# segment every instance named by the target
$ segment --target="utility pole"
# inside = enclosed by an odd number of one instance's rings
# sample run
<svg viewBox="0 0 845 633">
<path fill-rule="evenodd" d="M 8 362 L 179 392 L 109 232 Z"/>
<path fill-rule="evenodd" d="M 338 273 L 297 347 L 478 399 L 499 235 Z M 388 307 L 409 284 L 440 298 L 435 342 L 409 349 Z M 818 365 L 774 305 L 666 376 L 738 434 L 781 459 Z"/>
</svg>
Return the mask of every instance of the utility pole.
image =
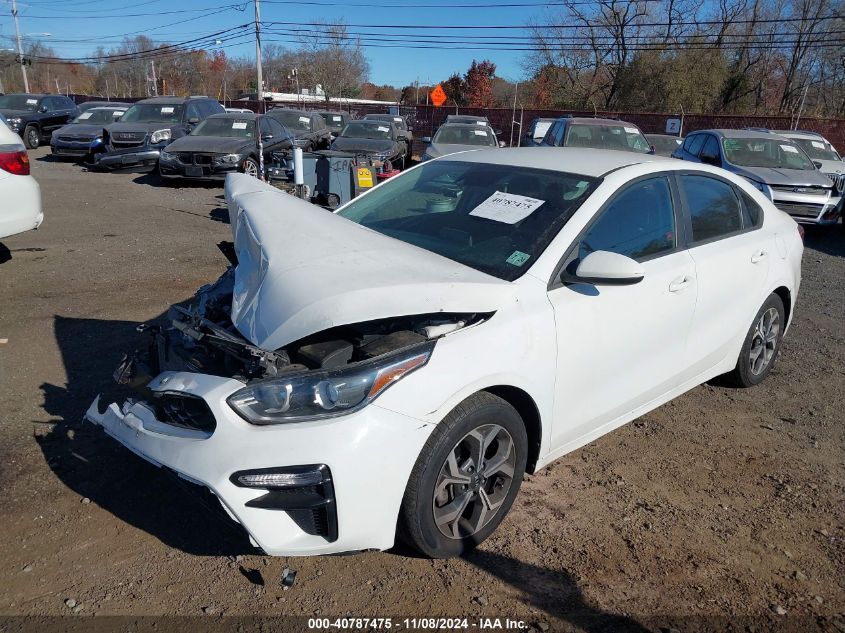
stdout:
<svg viewBox="0 0 845 633">
<path fill-rule="evenodd" d="M 20 64 L 24 84 L 25 92 L 29 93 L 29 87 L 25 61 L 22 48 L 16 0 L 11 0 L 12 14 L 14 20 L 15 26 L 18 55 L 18 60 Z"/>
<path fill-rule="evenodd" d="M 260 35 L 260 11 L 259 0 L 254 0 L 255 18 L 256 61 L 258 101 L 259 99 L 258 111 L 255 123 L 256 129 L 255 133 L 258 147 L 259 171 L 258 176 L 260 180 L 264 181 L 264 167 L 263 144 L 261 125 L 261 116 L 264 110 L 263 88 L 262 65 L 262 57 Z"/>
<path fill-rule="evenodd" d="M 151 60 L 151 70 L 153 86 L 153 91 L 155 96 L 158 96 L 158 88 L 154 60 Z"/>
</svg>

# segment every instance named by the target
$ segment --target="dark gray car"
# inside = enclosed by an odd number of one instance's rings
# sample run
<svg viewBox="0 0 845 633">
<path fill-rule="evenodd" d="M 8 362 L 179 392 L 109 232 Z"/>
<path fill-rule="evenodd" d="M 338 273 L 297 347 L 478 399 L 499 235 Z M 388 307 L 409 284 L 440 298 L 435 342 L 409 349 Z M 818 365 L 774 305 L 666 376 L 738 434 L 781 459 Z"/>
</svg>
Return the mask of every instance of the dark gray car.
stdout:
<svg viewBox="0 0 845 633">
<path fill-rule="evenodd" d="M 365 155 L 379 161 L 386 163 L 386 167 L 403 168 L 405 152 L 404 133 L 392 122 L 377 120 L 357 120 L 349 123 L 331 145 L 332 150 L 358 155 Z"/>
<path fill-rule="evenodd" d="M 713 129 L 694 132 L 686 137 L 682 146 L 675 150 L 673 157 L 720 167 L 744 177 L 771 199 L 777 207 L 788 213 L 797 221 L 805 223 L 824 224 L 836 223 L 842 211 L 842 198 L 836 195 L 831 180 L 819 171 L 803 150 L 791 140 L 771 133 L 745 130 Z"/>
<path fill-rule="evenodd" d="M 317 112 L 283 108 L 274 108 L 266 114 L 275 119 L 289 130 L 294 136 L 296 146 L 308 151 L 318 150 L 327 148 L 331 142 L 331 132 L 324 118 Z"/>
<path fill-rule="evenodd" d="M 111 101 L 87 101 L 77 105 L 78 110 L 82 113 L 93 108 L 102 107 L 110 107 L 127 109 L 133 104 L 129 102 Z"/>
<path fill-rule="evenodd" d="M 684 138 L 672 135 L 656 134 L 645 134 L 645 138 L 654 150 L 656 155 L 665 156 L 669 157 L 683 142 Z"/>
<path fill-rule="evenodd" d="M 344 128 L 353 118 L 351 114 L 346 112 L 332 111 L 318 111 L 325 121 L 331 133 L 332 139 L 336 138 Z"/>
<path fill-rule="evenodd" d="M 186 135 L 201 121 L 209 116 L 226 111 L 220 103 L 207 97 L 154 97 L 139 101 L 131 106 L 119 121 L 107 127 L 104 141 L 107 151 L 96 155 L 95 166 L 102 169 L 119 169 L 124 168 L 149 170 L 155 167 L 161 150 L 172 141 Z"/>
<path fill-rule="evenodd" d="M 407 122 L 406 118 L 400 115 L 386 114 L 368 114 L 363 117 L 364 120 L 388 122 L 393 124 L 399 131 L 401 136 L 400 143 L 404 143 L 404 156 L 406 160 L 410 160 L 412 152 L 412 141 L 413 137 L 411 129 Z"/>
<path fill-rule="evenodd" d="M 253 113 L 225 113 L 211 116 L 199 123 L 189 134 L 174 141 L 161 151 L 158 164 L 160 175 L 167 178 L 184 178 L 210 180 L 224 179 L 227 173 L 240 172 L 257 177 L 259 173 L 259 156 L 257 136 L 260 129 L 265 164 L 270 162 L 272 152 L 293 148 L 293 135 L 276 120 L 266 115 L 257 115 Z"/>
<path fill-rule="evenodd" d="M 430 142 L 421 159 L 423 161 L 458 152 L 482 149 L 498 148 L 500 145 L 492 128 L 486 125 L 445 123 L 438 130 L 433 138 L 424 137 L 422 142 Z"/>
<path fill-rule="evenodd" d="M 91 160 L 94 154 L 105 151 L 103 141 L 104 129 L 121 118 L 126 111 L 126 106 L 112 106 L 110 107 L 97 107 L 89 109 L 83 112 L 70 123 L 53 132 L 50 141 L 52 155 L 59 157 L 72 157 L 78 159 Z"/>
</svg>

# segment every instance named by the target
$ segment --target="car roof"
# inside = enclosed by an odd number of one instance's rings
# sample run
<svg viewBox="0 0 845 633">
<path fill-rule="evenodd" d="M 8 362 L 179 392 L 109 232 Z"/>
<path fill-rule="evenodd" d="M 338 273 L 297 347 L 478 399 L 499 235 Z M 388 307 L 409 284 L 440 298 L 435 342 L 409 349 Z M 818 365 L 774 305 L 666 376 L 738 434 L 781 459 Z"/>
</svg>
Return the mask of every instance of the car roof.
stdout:
<svg viewBox="0 0 845 633">
<path fill-rule="evenodd" d="M 124 105 L 116 105 L 114 106 L 96 106 L 88 109 L 91 110 L 126 110 L 130 106 Z"/>
<path fill-rule="evenodd" d="M 576 124 L 592 124 L 605 125 L 624 126 L 639 127 L 635 124 L 618 119 L 614 119 L 594 117 L 563 117 L 563 119 Z"/>
<path fill-rule="evenodd" d="M 54 95 L 50 93 L 7 93 L 3 96 L 25 96 L 39 99 L 48 96 L 66 96 L 64 95 Z"/>
<path fill-rule="evenodd" d="M 643 134 L 648 138 L 653 137 L 666 138 L 680 140 L 684 138 L 679 136 L 667 134 L 657 133 L 647 133 Z"/>
<path fill-rule="evenodd" d="M 827 140 L 820 134 L 815 132 L 802 130 L 773 130 L 773 133 L 789 138 L 793 138 L 821 140 Z"/>
<path fill-rule="evenodd" d="M 289 112 L 294 114 L 310 116 L 319 113 L 312 111 L 298 109 L 283 107 L 274 107 L 267 111 L 267 114 L 278 111 L 282 111 Z"/>
<path fill-rule="evenodd" d="M 224 112 L 222 113 L 216 113 L 205 118 L 208 119 L 253 119 L 259 116 L 252 112 L 247 113 L 245 112 Z"/>
<path fill-rule="evenodd" d="M 469 129 L 477 129 L 486 127 L 489 128 L 490 126 L 486 124 L 483 126 L 479 126 L 478 124 L 459 122 L 451 121 L 447 121 L 441 125 L 438 130 L 444 127 L 456 128 Z"/>
<path fill-rule="evenodd" d="M 701 133 L 705 132 L 715 134 L 724 138 L 735 138 L 740 139 L 745 138 L 768 139 L 770 140 L 778 135 L 772 132 L 765 132 L 749 130 L 735 129 L 707 129 L 705 130 L 696 130 L 695 133 Z"/>
<path fill-rule="evenodd" d="M 193 100 L 210 99 L 207 97 L 202 97 L 198 96 L 188 97 L 162 96 L 154 97 L 144 99 L 137 102 L 138 103 L 147 103 L 168 105 L 173 104 L 181 104 Z"/>
<path fill-rule="evenodd" d="M 612 171 L 637 164 L 656 162 L 666 163 L 670 167 L 682 168 L 686 166 L 680 162 L 663 157 L 641 153 L 600 149 L 561 147 L 526 147 L 519 148 L 480 150 L 455 153 L 439 160 L 485 163 L 573 173 L 593 177 L 600 177 Z"/>
</svg>

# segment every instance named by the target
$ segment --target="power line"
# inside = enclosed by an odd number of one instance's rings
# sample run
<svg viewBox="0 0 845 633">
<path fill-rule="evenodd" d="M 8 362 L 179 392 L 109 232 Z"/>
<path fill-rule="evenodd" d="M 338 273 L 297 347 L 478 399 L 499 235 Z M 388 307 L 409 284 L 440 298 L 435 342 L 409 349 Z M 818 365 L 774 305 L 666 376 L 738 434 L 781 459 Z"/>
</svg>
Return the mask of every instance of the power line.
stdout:
<svg viewBox="0 0 845 633">
<path fill-rule="evenodd" d="M 150 17 L 164 15 L 194 13 L 216 9 L 220 9 L 224 11 L 232 10 L 245 11 L 248 1 L 236 4 L 222 5 L 214 7 L 206 7 L 195 9 L 181 9 L 151 13 L 142 13 L 130 14 L 124 13 L 103 15 L 101 11 L 94 14 L 82 16 L 74 15 L 48 15 L 50 16 L 26 14 L 26 19 L 49 19 L 54 20 L 59 19 L 63 20 L 72 19 L 86 20 L 97 19 L 106 19 L 140 17 Z"/>
<path fill-rule="evenodd" d="M 445 9 L 468 8 L 522 8 L 559 6 L 559 2 L 526 2 L 522 3 L 512 2 L 489 2 L 474 4 L 463 4 L 403 3 L 399 4 L 379 3 L 366 3 L 356 2 L 352 5 L 338 2 L 315 0 L 261 0 L 267 4 L 324 6 L 354 8 L 362 7 L 373 8 L 386 8 L 409 9 L 428 8 Z M 596 5 L 596 0 L 576 0 L 567 2 L 567 6 L 584 5 Z M 627 0 L 628 4 L 662 2 L 662 0 Z"/>
</svg>

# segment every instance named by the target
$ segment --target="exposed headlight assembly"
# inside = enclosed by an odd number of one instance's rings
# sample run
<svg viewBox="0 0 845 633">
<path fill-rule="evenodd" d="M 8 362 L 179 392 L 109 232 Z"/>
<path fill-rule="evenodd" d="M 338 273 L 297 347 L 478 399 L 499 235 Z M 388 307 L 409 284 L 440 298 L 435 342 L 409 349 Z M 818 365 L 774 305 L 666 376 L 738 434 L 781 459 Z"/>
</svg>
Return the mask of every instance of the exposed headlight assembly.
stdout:
<svg viewBox="0 0 845 633">
<path fill-rule="evenodd" d="M 20 126 L 21 122 L 22 121 L 20 117 L 12 117 L 7 119 L 7 121 L 8 125 L 12 128 L 17 128 Z"/>
<path fill-rule="evenodd" d="M 216 157 L 216 161 L 220 163 L 229 164 L 238 164 L 241 159 L 241 154 L 226 154 L 224 155 L 220 155 Z"/>
<path fill-rule="evenodd" d="M 263 425 L 296 422 L 340 416 L 362 408 L 371 402 L 391 385 L 428 362 L 434 346 L 434 341 L 391 355 L 349 366 L 342 369 L 298 373 L 267 380 L 258 381 L 232 394 L 226 401 L 239 415 L 252 424 Z"/>
<path fill-rule="evenodd" d="M 159 158 L 160 160 L 169 161 L 175 161 L 177 158 L 175 154 L 169 153 L 163 150 L 159 152 Z"/>
<path fill-rule="evenodd" d="M 161 129 L 163 130 L 158 130 L 152 133 L 150 140 L 151 144 L 156 144 L 161 142 L 166 141 L 171 139 L 171 129 Z"/>
</svg>

